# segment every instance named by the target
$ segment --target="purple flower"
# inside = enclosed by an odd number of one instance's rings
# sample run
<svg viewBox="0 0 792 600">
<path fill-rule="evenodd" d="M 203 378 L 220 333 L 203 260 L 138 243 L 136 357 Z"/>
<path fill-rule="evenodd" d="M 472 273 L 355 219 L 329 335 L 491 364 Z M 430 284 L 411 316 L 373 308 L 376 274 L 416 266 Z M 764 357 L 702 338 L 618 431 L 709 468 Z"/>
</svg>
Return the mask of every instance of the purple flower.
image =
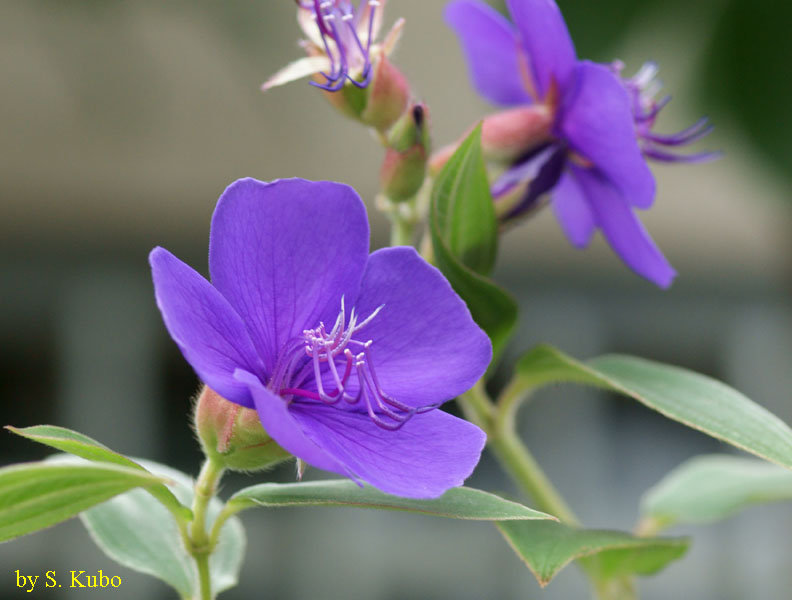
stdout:
<svg viewBox="0 0 792 600">
<path fill-rule="evenodd" d="M 323 81 L 312 81 L 311 85 L 333 92 L 341 90 L 346 83 L 365 89 L 371 82 L 375 70 L 374 63 L 382 56 L 387 56 L 394 50 L 400 36 L 404 21 L 398 20 L 382 44 L 375 43 L 380 31 L 386 0 L 361 0 L 356 7 L 350 0 L 297 0 L 298 12 L 298 21 L 307 39 L 301 43 L 308 56 L 292 63 L 278 72 L 261 86 L 265 90 L 308 76 L 322 75 Z"/>
<path fill-rule="evenodd" d="M 619 64 L 606 66 L 579 60 L 562 16 L 554 0 L 506 0 L 514 25 L 486 4 L 475 0 L 456 0 L 447 7 L 446 18 L 461 40 L 476 89 L 493 103 L 508 107 L 534 105 L 550 112 L 552 122 L 547 134 L 534 141 L 493 185 L 493 193 L 497 200 L 512 192 L 521 184 L 529 184 L 515 205 L 504 212 L 507 220 L 540 206 L 540 199 L 551 192 L 553 210 L 571 244 L 584 248 L 599 227 L 610 245 L 631 269 L 662 287 L 669 286 L 676 273 L 648 235 L 633 210 L 650 208 L 655 196 L 655 181 L 644 157 L 668 161 L 696 161 L 714 157 L 710 154 L 682 157 L 662 149 L 690 143 L 709 132 L 706 121 L 674 136 L 661 136 L 651 132 L 657 116 L 665 101 L 654 101 L 657 88 L 650 67 L 631 79 L 621 80 Z"/>
<path fill-rule="evenodd" d="M 491 358 L 491 344 L 442 275 L 411 248 L 399 247 L 368 253 L 369 229 L 364 205 L 353 189 L 342 184 L 294 179 L 265 183 L 246 178 L 231 185 L 220 198 L 212 219 L 209 259 L 211 283 L 167 251 L 157 247 L 150 255 L 157 302 L 168 330 L 201 379 L 225 399 L 256 410 L 265 429 L 283 448 L 311 465 L 366 482 L 387 493 L 416 498 L 436 497 L 465 480 L 477 463 L 485 441 L 484 433 L 473 425 L 434 408 L 469 389 L 483 374 Z"/>
</svg>

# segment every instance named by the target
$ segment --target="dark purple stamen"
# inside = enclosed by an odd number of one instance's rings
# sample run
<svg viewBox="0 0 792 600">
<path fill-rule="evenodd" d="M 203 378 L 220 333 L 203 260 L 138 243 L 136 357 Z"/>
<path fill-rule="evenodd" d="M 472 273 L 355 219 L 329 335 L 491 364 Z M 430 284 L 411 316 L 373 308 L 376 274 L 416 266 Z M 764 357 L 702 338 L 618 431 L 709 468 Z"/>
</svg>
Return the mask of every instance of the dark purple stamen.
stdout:
<svg viewBox="0 0 792 600">
<path fill-rule="evenodd" d="M 320 72 L 327 82 L 309 82 L 314 86 L 330 92 L 339 91 L 347 81 L 360 88 L 366 88 L 372 80 L 373 71 L 370 57 L 375 14 L 379 2 L 375 0 L 362 0 L 368 3 L 368 36 L 365 46 L 361 40 L 355 22 L 354 6 L 347 0 L 296 0 L 299 7 L 310 12 L 317 24 L 324 48 L 331 65 L 330 72 Z M 350 72 L 360 66 L 362 79 L 358 80 Z"/>
<path fill-rule="evenodd" d="M 644 135 L 645 139 L 662 145 L 671 146 L 686 145 L 694 142 L 709 134 L 715 128 L 709 123 L 707 118 L 702 118 L 697 123 L 690 127 L 675 134 L 669 135 L 663 135 L 651 133 Z"/>
<path fill-rule="evenodd" d="M 376 373 L 372 356 L 372 341 L 361 342 L 352 337 L 375 318 L 383 307 L 377 309 L 360 323 L 353 308 L 348 323 L 342 298 L 341 310 L 332 329 L 328 332 L 323 322 L 317 328 L 304 331 L 302 336 L 286 346 L 280 356 L 269 385 L 283 397 L 292 397 L 291 401 L 300 398 L 316 401 L 332 406 L 337 405 L 342 399 L 351 405 L 361 402 L 368 415 L 377 426 L 390 431 L 399 430 L 412 416 L 435 409 L 436 405 L 414 408 L 397 401 L 383 390 Z M 335 388 L 327 391 L 324 379 L 329 375 Z M 303 388 L 311 379 L 316 384 L 316 391 Z M 356 393 L 350 393 L 356 382 L 357 389 Z M 350 347 L 358 348 L 359 352 L 353 352 Z"/>
<path fill-rule="evenodd" d="M 530 178 L 530 183 L 522 198 L 514 207 L 501 217 L 501 221 L 507 222 L 517 216 L 527 214 L 541 206 L 540 200 L 551 190 L 555 187 L 560 179 L 568 160 L 569 151 L 565 144 L 555 143 L 547 146 L 525 158 L 522 166 L 518 163 L 513 169 L 518 172 L 530 169 L 536 174 Z"/>
<path fill-rule="evenodd" d="M 710 161 L 720 157 L 720 152 L 704 152 L 686 155 L 670 151 L 666 148 L 686 146 L 695 142 L 709 134 L 714 129 L 704 117 L 692 126 L 674 134 L 666 135 L 654 133 L 652 130 L 661 111 L 671 99 L 669 95 L 658 101 L 655 97 L 662 87 L 656 77 L 658 69 L 655 63 L 648 62 L 631 78 L 622 78 L 623 85 L 631 97 L 637 137 L 643 153 L 646 157 L 658 161 L 674 163 L 694 163 Z M 624 64 L 617 62 L 613 64 L 613 71 L 620 77 Z"/>
<path fill-rule="evenodd" d="M 643 154 L 647 157 L 658 161 L 670 163 L 686 163 L 693 164 L 713 161 L 722 157 L 722 152 L 716 151 L 710 151 L 687 155 L 676 154 L 648 146 L 644 146 L 642 149 Z"/>
</svg>

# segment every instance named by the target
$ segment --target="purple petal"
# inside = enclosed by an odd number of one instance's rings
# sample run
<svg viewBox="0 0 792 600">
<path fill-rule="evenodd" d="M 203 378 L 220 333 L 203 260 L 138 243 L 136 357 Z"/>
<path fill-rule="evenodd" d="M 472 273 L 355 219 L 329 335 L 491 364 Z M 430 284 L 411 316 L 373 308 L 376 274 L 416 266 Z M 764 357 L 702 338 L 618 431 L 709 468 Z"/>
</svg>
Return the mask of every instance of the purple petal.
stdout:
<svg viewBox="0 0 792 600">
<path fill-rule="evenodd" d="M 521 36 L 523 45 L 527 52 L 540 97 L 544 97 L 550 89 L 552 80 L 556 82 L 560 90 L 565 90 L 576 62 L 576 52 L 560 10 L 553 0 L 507 0 L 507 6 Z"/>
<path fill-rule="evenodd" d="M 455 30 L 463 48 L 475 87 L 480 94 L 495 104 L 507 106 L 533 102 L 524 83 L 518 55 L 521 50 L 515 29 L 511 23 L 491 7 L 481 2 L 472 0 L 458 0 L 449 4 L 445 11 L 446 22 Z"/>
<path fill-rule="evenodd" d="M 373 367 L 384 392 L 402 403 L 415 407 L 425 406 L 449 400 L 471 388 L 484 373 L 491 359 L 491 345 L 488 337 L 474 322 L 467 307 L 440 272 L 421 258 L 413 248 L 400 247 L 379 250 L 371 255 L 361 283 L 361 290 L 355 310 L 364 318 L 383 305 L 376 317 L 355 336 L 360 341 L 372 340 Z"/>
<path fill-rule="evenodd" d="M 552 208 L 566 236 L 572 245 L 578 248 L 582 248 L 588 245 L 595 231 L 596 224 L 584 192 L 575 178 L 572 171 L 568 170 L 562 176 L 555 188 L 552 195 Z"/>
<path fill-rule="evenodd" d="M 640 275 L 653 282 L 662 288 L 668 288 L 677 274 L 652 240 L 641 223 L 635 215 L 633 209 L 613 185 L 596 172 L 575 168 L 575 174 L 594 214 L 596 220 L 609 244 L 628 266 Z"/>
<path fill-rule="evenodd" d="M 361 413 L 339 410 L 323 405 L 296 405 L 291 411 L 307 436 L 358 477 L 384 492 L 405 497 L 420 498 L 435 498 L 451 488 L 461 485 L 475 468 L 486 440 L 485 434 L 475 425 L 438 410 L 416 415 L 397 431 L 387 431 L 375 425 L 369 417 Z"/>
<path fill-rule="evenodd" d="M 606 67 L 588 62 L 580 62 L 576 69 L 578 90 L 562 109 L 561 124 L 562 135 L 569 140 L 574 150 L 593 163 L 623 194 L 630 204 L 639 208 L 648 208 L 653 202 L 656 190 L 654 178 L 642 154 L 637 141 L 629 96 L 617 77 Z"/>
<path fill-rule="evenodd" d="M 155 289 L 156 300 L 168 331 L 200 378 L 211 388 L 226 399 L 251 408 L 253 403 L 247 388 L 234 379 L 234 371 L 239 368 L 255 372 L 262 372 L 253 344 L 242 320 L 223 296 L 201 275 L 163 248 L 155 248 L 149 255 Z"/>
<path fill-rule="evenodd" d="M 566 148 L 551 147 L 552 153 L 546 158 L 538 171 L 531 181 L 526 192 L 523 197 L 506 216 L 506 219 L 517 217 L 537 208 L 545 195 L 555 187 L 563 173 L 567 160 L 567 153 Z"/>
<path fill-rule="evenodd" d="M 303 431 L 301 425 L 290 412 L 287 402 L 264 387 L 259 379 L 254 375 L 243 370 L 238 370 L 235 375 L 238 381 L 248 387 L 252 396 L 260 420 L 266 432 L 283 448 L 295 456 L 318 468 L 348 476 L 352 476 L 344 466 L 334 459 L 319 445 L 307 437 Z"/>
<path fill-rule="evenodd" d="M 322 321 L 333 323 L 339 311 L 342 296 L 355 299 L 368 254 L 369 229 L 364 205 L 355 191 L 343 184 L 295 179 L 266 183 L 244 178 L 229 186 L 220 198 L 213 217 L 210 244 L 210 270 L 213 284 L 237 311 L 247 325 L 256 348 L 270 373 L 278 352 L 286 342 Z"/>
<path fill-rule="evenodd" d="M 536 150 L 534 154 L 525 160 L 520 162 L 508 169 L 492 184 L 491 191 L 492 195 L 496 199 L 500 198 L 515 188 L 519 184 L 535 180 L 542 169 L 557 150 L 552 144 Z"/>
</svg>

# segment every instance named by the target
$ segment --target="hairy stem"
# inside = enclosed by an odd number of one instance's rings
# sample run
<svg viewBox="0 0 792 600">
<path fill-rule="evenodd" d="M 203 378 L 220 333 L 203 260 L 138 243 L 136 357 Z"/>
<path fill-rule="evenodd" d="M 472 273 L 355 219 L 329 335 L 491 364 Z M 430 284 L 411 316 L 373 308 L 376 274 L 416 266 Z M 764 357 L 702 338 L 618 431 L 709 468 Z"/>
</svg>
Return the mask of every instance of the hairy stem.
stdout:
<svg viewBox="0 0 792 600">
<path fill-rule="evenodd" d="M 211 586 L 211 580 L 209 568 L 209 561 L 214 545 L 206 529 L 206 514 L 209 503 L 214 496 L 224 469 L 210 458 L 207 458 L 202 468 L 194 487 L 193 514 L 193 519 L 190 529 L 190 543 L 188 548 L 196 563 L 199 576 L 199 600 L 214 600 Z"/>
</svg>

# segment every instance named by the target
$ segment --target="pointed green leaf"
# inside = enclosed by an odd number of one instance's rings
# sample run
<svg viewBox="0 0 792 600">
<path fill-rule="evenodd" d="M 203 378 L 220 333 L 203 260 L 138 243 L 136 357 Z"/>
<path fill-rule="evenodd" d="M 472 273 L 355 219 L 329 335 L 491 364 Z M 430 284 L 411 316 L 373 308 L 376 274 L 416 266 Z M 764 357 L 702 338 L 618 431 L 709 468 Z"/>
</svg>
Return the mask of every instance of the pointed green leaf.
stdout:
<svg viewBox="0 0 792 600">
<path fill-rule="evenodd" d="M 93 506 L 138 486 L 152 486 L 160 483 L 161 479 L 145 471 L 112 465 L 85 464 L 77 465 L 58 465 L 41 462 L 13 465 L 0 469 L 0 541 L 6 541 L 62 522 Z"/>
<path fill-rule="evenodd" d="M 521 389 L 526 392 L 533 388 L 555 382 L 574 382 L 592 385 L 628 396 L 671 419 L 775 463 L 792 469 L 792 429 L 775 416 L 740 393 L 724 384 L 708 377 L 683 369 L 629 356 L 609 355 L 583 362 L 578 361 L 549 346 L 539 346 L 518 361 L 515 380 L 510 387 L 512 394 Z"/>
<path fill-rule="evenodd" d="M 360 487 L 348 479 L 287 484 L 260 484 L 243 489 L 232 496 L 228 504 L 238 511 L 256 506 L 273 507 L 302 506 L 348 506 L 364 508 L 403 511 L 442 517 L 472 520 L 494 520 L 554 519 L 554 517 L 483 491 L 465 487 L 453 488 L 437 499 L 419 500 L 391 496 L 370 487 Z"/>
<path fill-rule="evenodd" d="M 450 254 L 466 267 L 481 275 L 487 276 L 494 266 L 497 253 L 497 222 L 481 147 L 481 125 L 479 125 L 458 148 L 436 179 L 433 189 L 432 200 L 433 225 L 437 234 L 443 241 Z"/>
<path fill-rule="evenodd" d="M 4 427 L 9 431 L 31 440 L 94 462 L 113 464 L 146 471 L 143 467 L 130 459 L 108 448 L 99 442 L 81 433 L 66 428 L 49 425 L 41 425 L 24 428 Z M 181 504 L 169 489 L 163 483 L 146 488 L 149 492 L 175 514 L 186 520 L 191 520 L 191 513 L 189 509 Z"/>
<path fill-rule="evenodd" d="M 657 529 L 677 523 L 706 523 L 725 518 L 751 505 L 784 500 L 792 500 L 792 473 L 785 469 L 753 458 L 725 455 L 704 455 L 689 460 L 672 471 L 646 493 L 642 501 L 642 513 L 654 522 L 653 527 Z"/>
<path fill-rule="evenodd" d="M 599 580 L 606 580 L 627 575 L 648 575 L 658 571 L 684 554 L 689 544 L 686 539 L 662 538 L 639 538 L 619 531 L 575 529 L 559 522 L 501 522 L 496 525 L 508 542 L 536 577 L 541 586 L 547 585 L 557 573 L 573 560 L 596 555 L 596 560 L 589 562 L 589 566 L 597 571 Z"/>
<path fill-rule="evenodd" d="M 493 365 L 511 335 L 517 318 L 518 309 L 513 297 L 485 277 L 493 267 L 497 251 L 497 226 L 480 145 L 481 129 L 479 125 L 463 142 L 436 178 L 432 190 L 430 216 L 430 229 L 435 261 L 454 289 L 465 301 L 475 321 L 489 336 L 493 344 Z"/>
<path fill-rule="evenodd" d="M 138 490 L 134 490 L 82 513 L 81 518 L 95 543 L 112 559 L 125 566 L 158 578 L 175 588 L 183 597 L 198 598 L 198 576 L 194 561 L 184 548 L 179 529 L 171 514 L 151 496 Z M 244 555 L 245 537 L 240 520 L 232 517 L 224 524 L 215 551 L 210 558 L 210 569 L 214 594 L 236 586 Z M 170 488 L 178 499 L 185 504 L 192 504 L 193 480 L 184 473 L 153 462 L 139 460 L 145 468 L 168 479 Z M 221 502 L 214 498 L 207 512 L 207 525 L 211 526 L 222 507 Z"/>
</svg>

